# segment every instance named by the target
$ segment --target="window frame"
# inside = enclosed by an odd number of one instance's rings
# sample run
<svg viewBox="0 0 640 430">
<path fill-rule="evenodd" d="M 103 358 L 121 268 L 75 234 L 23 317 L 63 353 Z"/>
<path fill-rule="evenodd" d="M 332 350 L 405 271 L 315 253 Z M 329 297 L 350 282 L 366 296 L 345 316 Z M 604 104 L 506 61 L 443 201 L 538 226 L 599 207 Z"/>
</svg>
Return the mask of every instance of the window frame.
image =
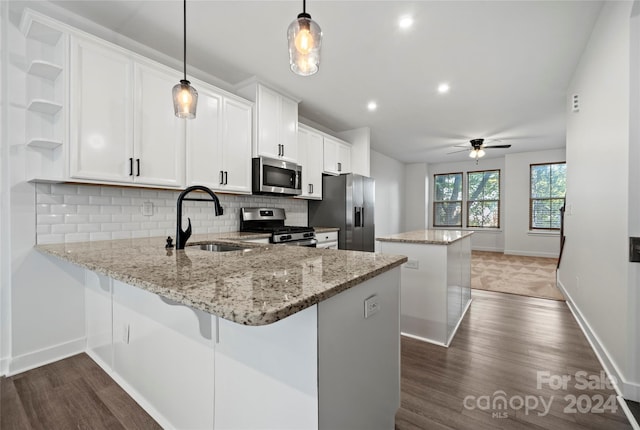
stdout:
<svg viewBox="0 0 640 430">
<path fill-rule="evenodd" d="M 529 171 L 529 231 L 543 232 L 546 231 L 554 231 L 552 232 L 560 231 L 561 227 L 533 227 L 533 201 L 549 201 L 550 204 L 552 200 L 562 200 L 564 206 L 566 203 L 566 186 L 565 189 L 565 196 L 560 198 L 561 197 L 533 198 L 532 194 L 533 186 L 532 169 L 536 166 L 548 166 L 564 164 L 566 170 L 566 161 L 559 161 L 557 162 L 531 163 Z M 565 174 L 565 180 L 566 178 L 566 172 Z"/>
<path fill-rule="evenodd" d="M 433 206 L 432 210 L 433 218 L 433 228 L 462 228 L 463 221 L 465 181 L 464 176 L 464 172 L 451 172 L 449 173 L 441 173 L 433 175 L 434 179 L 433 192 Z M 460 200 L 436 200 L 436 185 L 438 176 L 451 176 L 453 175 L 460 175 L 461 185 Z M 438 218 L 436 215 L 436 208 L 439 203 L 456 203 L 457 201 L 460 205 L 460 225 L 446 225 L 436 224 Z"/>
<path fill-rule="evenodd" d="M 466 227 L 476 229 L 500 229 L 501 222 L 501 218 L 500 214 L 501 210 L 501 199 L 502 195 L 501 178 L 501 169 L 487 169 L 483 170 L 467 171 L 467 178 L 466 199 L 464 199 L 466 203 Z M 470 200 L 469 187 L 470 182 L 469 177 L 470 174 L 479 173 L 483 173 L 485 172 L 497 172 L 498 176 L 498 199 L 484 199 Z M 497 226 L 470 226 L 470 205 L 476 202 L 497 202 Z"/>
</svg>

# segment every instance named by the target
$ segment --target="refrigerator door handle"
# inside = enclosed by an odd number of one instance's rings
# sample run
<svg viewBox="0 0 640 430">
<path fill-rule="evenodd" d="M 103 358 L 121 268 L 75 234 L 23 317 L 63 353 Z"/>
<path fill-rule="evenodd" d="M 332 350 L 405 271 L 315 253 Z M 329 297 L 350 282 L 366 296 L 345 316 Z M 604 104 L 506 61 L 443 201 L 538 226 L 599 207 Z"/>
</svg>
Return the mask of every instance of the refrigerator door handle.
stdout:
<svg viewBox="0 0 640 430">
<path fill-rule="evenodd" d="M 364 207 L 360 207 L 360 214 L 361 218 L 360 223 L 360 227 L 364 227 Z"/>
</svg>

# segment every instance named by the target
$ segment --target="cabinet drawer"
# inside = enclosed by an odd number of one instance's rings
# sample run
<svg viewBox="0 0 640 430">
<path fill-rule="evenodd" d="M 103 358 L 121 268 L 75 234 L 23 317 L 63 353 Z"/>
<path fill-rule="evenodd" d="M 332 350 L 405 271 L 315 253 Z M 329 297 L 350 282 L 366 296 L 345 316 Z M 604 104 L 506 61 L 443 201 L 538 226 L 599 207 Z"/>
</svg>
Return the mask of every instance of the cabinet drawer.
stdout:
<svg viewBox="0 0 640 430">
<path fill-rule="evenodd" d="M 328 242 L 337 242 L 338 238 L 338 232 L 328 232 L 326 233 L 316 233 L 316 239 L 318 243 L 318 245 Z"/>
</svg>

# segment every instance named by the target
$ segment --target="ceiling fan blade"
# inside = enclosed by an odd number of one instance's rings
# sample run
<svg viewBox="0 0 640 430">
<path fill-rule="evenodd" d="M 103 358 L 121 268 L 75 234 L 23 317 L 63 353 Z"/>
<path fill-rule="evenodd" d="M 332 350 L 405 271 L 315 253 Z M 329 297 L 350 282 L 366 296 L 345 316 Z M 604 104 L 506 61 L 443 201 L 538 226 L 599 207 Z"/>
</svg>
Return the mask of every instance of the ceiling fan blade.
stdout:
<svg viewBox="0 0 640 430">
<path fill-rule="evenodd" d="M 451 152 L 448 152 L 447 155 L 452 154 L 463 152 L 468 152 L 472 149 L 469 148 L 467 149 L 459 150 Z"/>
<path fill-rule="evenodd" d="M 487 146 L 483 147 L 483 149 L 487 149 L 496 148 L 500 149 L 501 148 L 509 148 L 513 145 L 509 144 L 504 144 L 506 145 L 499 145 Z"/>
</svg>

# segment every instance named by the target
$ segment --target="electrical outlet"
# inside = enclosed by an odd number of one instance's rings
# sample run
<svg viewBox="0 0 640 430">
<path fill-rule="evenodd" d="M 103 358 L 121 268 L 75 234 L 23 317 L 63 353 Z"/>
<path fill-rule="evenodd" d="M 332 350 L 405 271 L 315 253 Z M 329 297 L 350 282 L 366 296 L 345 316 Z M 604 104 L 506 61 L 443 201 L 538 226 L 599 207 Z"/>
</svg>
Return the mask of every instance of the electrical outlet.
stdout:
<svg viewBox="0 0 640 430">
<path fill-rule="evenodd" d="M 415 260 L 409 259 L 404 265 L 405 268 L 410 269 L 419 269 L 419 261 L 414 259 Z"/>
<path fill-rule="evenodd" d="M 142 214 L 145 216 L 151 216 L 153 215 L 154 207 L 152 202 L 143 202 L 142 209 Z"/>
<path fill-rule="evenodd" d="M 380 306 L 379 299 L 377 295 L 374 295 L 364 300 L 364 319 L 368 318 L 379 311 L 380 310 Z"/>
</svg>

